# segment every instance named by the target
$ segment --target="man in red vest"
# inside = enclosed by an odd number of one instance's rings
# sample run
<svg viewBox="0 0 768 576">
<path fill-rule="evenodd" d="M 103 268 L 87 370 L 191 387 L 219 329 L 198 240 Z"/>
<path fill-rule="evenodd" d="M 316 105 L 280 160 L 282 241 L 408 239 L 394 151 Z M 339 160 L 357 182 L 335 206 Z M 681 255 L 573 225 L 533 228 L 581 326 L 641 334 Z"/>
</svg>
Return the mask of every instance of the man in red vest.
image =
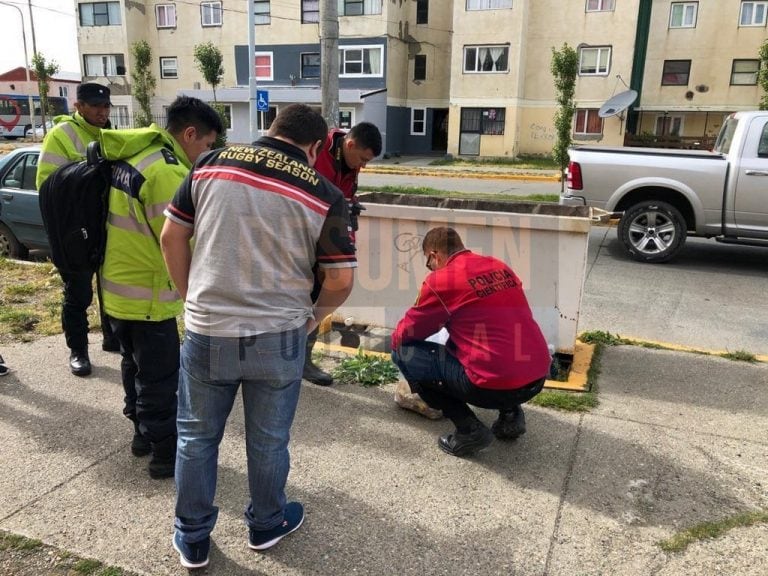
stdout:
<svg viewBox="0 0 768 576">
<path fill-rule="evenodd" d="M 519 279 L 508 265 L 495 258 L 474 253 L 465 248 L 457 232 L 449 227 L 437 227 L 427 232 L 422 243 L 427 267 L 431 272 L 424 280 L 417 300 L 397 325 L 391 340 L 392 358 L 405 377 L 412 391 L 419 394 L 429 407 L 440 411 L 456 425 L 456 432 L 439 437 L 438 444 L 443 451 L 455 456 L 466 456 L 488 447 L 494 436 L 501 440 L 514 440 L 525 432 L 525 421 L 521 405 L 539 393 L 549 372 L 551 360 L 546 340 L 533 316 Z M 491 429 L 478 419 L 467 404 L 500 411 Z M 445 327 L 449 336 L 445 345 L 426 340 Z"/>
</svg>

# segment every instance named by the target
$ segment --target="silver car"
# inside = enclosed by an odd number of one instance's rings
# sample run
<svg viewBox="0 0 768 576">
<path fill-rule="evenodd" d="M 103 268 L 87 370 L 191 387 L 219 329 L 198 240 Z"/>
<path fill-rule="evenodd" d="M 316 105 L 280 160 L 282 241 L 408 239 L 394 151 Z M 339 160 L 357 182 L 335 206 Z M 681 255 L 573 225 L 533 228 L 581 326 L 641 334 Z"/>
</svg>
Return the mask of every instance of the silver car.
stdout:
<svg viewBox="0 0 768 576">
<path fill-rule="evenodd" d="M 0 257 L 27 258 L 30 249 L 49 249 L 48 240 L 43 225 L 35 182 L 40 151 L 40 146 L 30 146 L 16 149 L 0 158 Z"/>
</svg>

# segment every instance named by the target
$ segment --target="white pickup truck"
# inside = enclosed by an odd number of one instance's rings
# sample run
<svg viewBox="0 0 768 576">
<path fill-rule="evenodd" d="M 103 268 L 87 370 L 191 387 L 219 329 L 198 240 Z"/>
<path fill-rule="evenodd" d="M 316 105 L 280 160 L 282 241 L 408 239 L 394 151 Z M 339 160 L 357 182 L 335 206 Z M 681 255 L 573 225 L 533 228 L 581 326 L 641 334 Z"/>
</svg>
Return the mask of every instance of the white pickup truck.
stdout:
<svg viewBox="0 0 768 576">
<path fill-rule="evenodd" d="M 566 185 L 559 202 L 564 205 L 590 205 L 620 216 L 618 236 L 627 252 L 637 260 L 645 262 L 665 262 L 674 257 L 683 246 L 688 234 L 710 238 L 726 243 L 768 246 L 768 111 L 734 113 L 726 118 L 712 151 L 702 151 L 584 146 L 572 147 L 569 151 L 570 160 Z"/>
</svg>

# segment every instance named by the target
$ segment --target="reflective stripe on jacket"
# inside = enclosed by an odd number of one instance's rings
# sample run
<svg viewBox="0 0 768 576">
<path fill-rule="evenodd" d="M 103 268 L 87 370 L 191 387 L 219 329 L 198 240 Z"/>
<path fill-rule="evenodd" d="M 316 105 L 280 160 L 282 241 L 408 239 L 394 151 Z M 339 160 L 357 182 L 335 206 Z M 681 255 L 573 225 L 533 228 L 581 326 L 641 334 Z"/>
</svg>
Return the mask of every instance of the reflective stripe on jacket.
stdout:
<svg viewBox="0 0 768 576">
<path fill-rule="evenodd" d="M 192 166 L 182 148 L 168 132 L 153 124 L 149 127 L 132 130 L 104 131 L 100 139 L 102 153 L 106 159 L 114 161 L 110 191 L 105 260 L 101 270 L 104 308 L 109 316 L 126 320 L 159 321 L 175 317 L 181 312 L 183 304 L 168 274 L 159 244 L 159 238 L 165 219 L 163 212 Z"/>
<path fill-rule="evenodd" d="M 75 111 L 74 115 L 61 115 L 54 118 L 54 126 L 47 134 L 42 144 L 36 179 L 36 187 L 39 191 L 42 184 L 57 168 L 74 161 L 84 160 L 86 156 L 86 150 L 89 143 L 98 139 L 102 129 L 87 122 L 79 113 Z"/>
</svg>

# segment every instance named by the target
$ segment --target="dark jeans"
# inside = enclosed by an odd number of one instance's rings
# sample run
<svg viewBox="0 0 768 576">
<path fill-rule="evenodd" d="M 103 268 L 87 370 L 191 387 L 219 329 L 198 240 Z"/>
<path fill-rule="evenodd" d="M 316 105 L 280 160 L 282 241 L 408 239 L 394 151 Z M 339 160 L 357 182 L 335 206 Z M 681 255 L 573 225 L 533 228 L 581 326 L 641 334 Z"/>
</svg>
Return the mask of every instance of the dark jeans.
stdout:
<svg viewBox="0 0 768 576">
<path fill-rule="evenodd" d="M 152 442 L 159 442 L 176 433 L 177 395 L 180 352 L 180 342 L 175 318 L 157 322 L 110 319 L 113 331 L 120 343 L 122 357 L 121 368 L 125 399 L 124 414 L 132 421 L 138 423 L 140 433 Z"/>
<path fill-rule="evenodd" d="M 401 346 L 392 352 L 392 359 L 406 378 L 413 392 L 417 392 L 429 406 L 442 411 L 444 416 L 450 419 L 456 424 L 474 415 L 467 404 L 489 409 L 504 411 L 511 410 L 534 397 L 541 391 L 546 378 L 541 378 L 519 389 L 505 390 L 484 389 L 474 385 L 467 376 L 463 367 L 457 359 L 448 352 L 445 346 L 430 342 L 415 342 Z"/>
<path fill-rule="evenodd" d="M 67 345 L 70 350 L 78 352 L 88 352 L 88 332 L 89 328 L 87 316 L 87 310 L 93 299 L 93 272 L 68 273 L 59 272 L 64 285 L 63 292 L 63 301 L 61 319 Z M 108 317 L 104 314 L 103 307 L 99 301 L 99 307 L 101 318 L 101 324 L 104 341 L 110 341 L 114 338 Z"/>
</svg>

